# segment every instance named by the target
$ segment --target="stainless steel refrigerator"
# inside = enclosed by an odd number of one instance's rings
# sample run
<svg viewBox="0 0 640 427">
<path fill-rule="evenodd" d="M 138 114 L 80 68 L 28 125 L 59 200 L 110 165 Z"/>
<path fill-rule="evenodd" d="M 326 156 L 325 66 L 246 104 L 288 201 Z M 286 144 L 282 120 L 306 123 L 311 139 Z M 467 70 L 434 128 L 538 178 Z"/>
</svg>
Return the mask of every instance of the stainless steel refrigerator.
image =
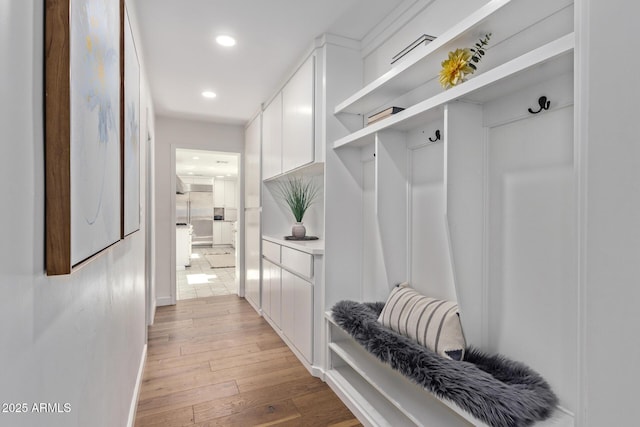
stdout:
<svg viewBox="0 0 640 427">
<path fill-rule="evenodd" d="M 201 185 L 197 186 L 191 185 L 190 191 L 180 194 L 176 194 L 176 224 L 190 224 L 193 226 L 192 245 L 213 245 L 213 197 L 212 186 Z"/>
</svg>

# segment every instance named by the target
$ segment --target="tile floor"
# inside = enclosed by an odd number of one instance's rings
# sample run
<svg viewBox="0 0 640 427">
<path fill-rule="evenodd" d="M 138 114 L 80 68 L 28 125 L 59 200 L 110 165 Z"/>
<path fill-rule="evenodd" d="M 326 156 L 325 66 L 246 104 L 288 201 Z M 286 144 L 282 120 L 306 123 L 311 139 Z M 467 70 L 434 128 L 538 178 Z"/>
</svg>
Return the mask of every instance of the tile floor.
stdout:
<svg viewBox="0 0 640 427">
<path fill-rule="evenodd" d="M 213 248 L 209 247 L 194 247 L 192 254 L 191 266 L 176 272 L 177 290 L 177 300 L 182 300 L 220 295 L 224 295 L 237 294 L 237 286 L 235 278 L 235 267 L 227 268 L 220 268 L 212 269 L 210 264 L 205 258 L 205 254 L 221 253 L 221 251 L 229 251 L 235 254 L 235 249 L 231 247 L 219 247 L 217 246 Z"/>
</svg>

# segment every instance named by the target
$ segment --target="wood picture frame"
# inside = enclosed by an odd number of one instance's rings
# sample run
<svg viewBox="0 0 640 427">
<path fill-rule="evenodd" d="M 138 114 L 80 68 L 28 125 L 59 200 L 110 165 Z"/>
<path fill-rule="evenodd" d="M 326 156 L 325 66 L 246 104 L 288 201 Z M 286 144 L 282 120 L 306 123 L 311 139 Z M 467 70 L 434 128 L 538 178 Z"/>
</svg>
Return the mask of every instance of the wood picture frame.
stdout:
<svg viewBox="0 0 640 427">
<path fill-rule="evenodd" d="M 123 11 L 123 34 L 121 47 L 123 54 L 121 58 L 123 71 L 122 113 L 121 119 L 122 125 L 122 198 L 122 238 L 140 230 L 140 139 L 140 66 L 134 38 L 127 10 L 124 6 Z"/>
<path fill-rule="evenodd" d="M 69 274 L 77 267 L 120 240 L 122 233 L 122 167 L 121 129 L 122 89 L 122 64 L 121 57 L 123 0 L 45 0 L 45 248 L 45 266 L 47 275 Z"/>
</svg>

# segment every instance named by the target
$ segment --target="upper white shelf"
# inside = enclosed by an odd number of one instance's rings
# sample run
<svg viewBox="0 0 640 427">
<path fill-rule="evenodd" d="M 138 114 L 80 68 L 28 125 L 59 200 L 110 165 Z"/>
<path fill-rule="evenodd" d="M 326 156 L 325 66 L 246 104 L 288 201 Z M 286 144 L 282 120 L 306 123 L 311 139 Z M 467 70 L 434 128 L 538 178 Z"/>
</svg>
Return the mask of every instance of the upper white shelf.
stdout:
<svg viewBox="0 0 640 427">
<path fill-rule="evenodd" d="M 441 66 L 440 62 L 446 58 L 448 52 L 456 48 L 472 46 L 481 37 L 488 33 L 493 33 L 489 46 L 496 46 L 536 23 L 572 4 L 573 0 L 493 0 L 488 3 L 425 46 L 404 58 L 390 70 L 336 106 L 335 113 L 351 113 L 364 115 L 392 100 L 436 77 Z"/>
<path fill-rule="evenodd" d="M 514 90 L 541 82 L 553 77 L 573 70 L 573 51 L 575 43 L 573 32 L 545 45 L 524 54 L 519 57 L 476 76 L 461 84 L 414 105 L 392 116 L 361 129 L 334 142 L 334 149 L 345 146 L 360 146 L 373 142 L 377 132 L 387 129 L 402 130 L 408 130 L 440 116 L 444 105 L 455 100 L 466 100 L 471 102 L 480 103 L 489 101 Z"/>
</svg>

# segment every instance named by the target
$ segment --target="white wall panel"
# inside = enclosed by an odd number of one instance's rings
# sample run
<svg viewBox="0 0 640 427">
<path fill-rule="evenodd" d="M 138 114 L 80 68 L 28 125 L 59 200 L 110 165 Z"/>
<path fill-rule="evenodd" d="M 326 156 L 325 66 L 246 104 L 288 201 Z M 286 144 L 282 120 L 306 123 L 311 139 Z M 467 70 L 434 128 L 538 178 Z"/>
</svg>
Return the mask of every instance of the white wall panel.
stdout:
<svg viewBox="0 0 640 427">
<path fill-rule="evenodd" d="M 452 300 L 456 300 L 456 296 L 452 273 L 448 240 L 446 233 L 444 195 L 444 144 L 441 142 L 421 147 L 410 151 L 411 172 L 411 191 L 410 195 L 411 215 L 410 231 L 411 249 L 410 257 L 411 263 L 411 285 L 426 295 L 437 298 Z"/>
<path fill-rule="evenodd" d="M 488 325 L 490 349 L 526 363 L 541 373 L 550 383 L 561 399 L 561 405 L 575 411 L 576 357 L 577 327 L 576 242 L 573 166 L 573 108 L 567 107 L 491 129 L 489 139 L 489 225 Z"/>
<path fill-rule="evenodd" d="M 70 413 L 0 413 L 0 424 L 9 426 L 36 427 L 126 426 L 145 343 L 145 247 L 147 227 L 146 196 L 142 194 L 141 230 L 105 250 L 71 275 L 47 277 L 44 270 L 45 208 L 44 192 L 43 41 L 44 1 L 23 0 L 18 2 L 3 1 L 0 5 L 0 61 L 3 65 L 3 77 L 0 81 L 0 127 L 3 131 L 3 140 L 0 144 L 0 178 L 4 183 L 0 213 L 0 307 L 3 321 L 0 331 L 0 355 L 1 371 L 0 403 L 32 403 L 70 404 Z M 142 58 L 141 63 L 141 111 L 152 110 Z M 141 161 L 141 190 L 145 189 L 147 161 Z M 150 119 L 150 132 L 154 134 L 151 117 L 142 114 L 141 130 L 146 128 L 146 118 Z M 140 148 L 144 160 L 147 138 L 142 136 Z M 136 35 L 135 19 L 131 20 Z"/>
<path fill-rule="evenodd" d="M 363 301 L 385 301 L 392 285 L 388 283 L 383 254 L 379 228 L 376 214 L 375 203 L 375 163 L 372 156 L 369 161 L 363 162 L 363 166 L 362 227 L 363 244 L 362 245 L 363 254 L 362 265 L 362 295 L 361 297 Z"/>
</svg>

